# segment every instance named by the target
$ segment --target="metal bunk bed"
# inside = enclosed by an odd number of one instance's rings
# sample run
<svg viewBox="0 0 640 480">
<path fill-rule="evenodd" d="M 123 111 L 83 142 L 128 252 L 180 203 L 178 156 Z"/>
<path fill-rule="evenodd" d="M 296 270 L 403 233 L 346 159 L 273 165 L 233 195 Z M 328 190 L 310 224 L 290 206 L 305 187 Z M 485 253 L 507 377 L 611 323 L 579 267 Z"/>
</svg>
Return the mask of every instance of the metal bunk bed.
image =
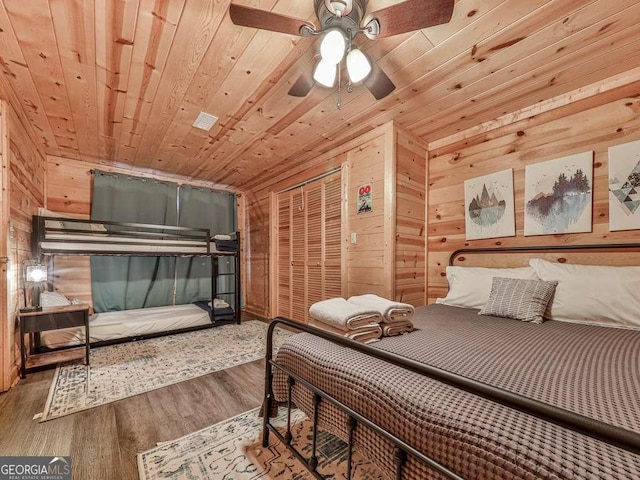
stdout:
<svg viewBox="0 0 640 480">
<path fill-rule="evenodd" d="M 47 288 L 52 292 L 54 285 L 54 257 L 59 256 L 128 256 L 207 257 L 211 258 L 211 302 L 219 295 L 233 295 L 233 321 L 239 324 L 241 320 L 240 242 L 240 232 L 233 233 L 235 248 L 223 250 L 217 250 L 211 238 L 209 229 L 174 226 L 89 220 L 71 218 L 34 215 L 32 219 L 32 258 L 42 261 L 47 258 Z M 221 323 L 230 323 L 217 321 L 217 315 L 212 305 L 209 313 L 211 324 L 202 325 L 94 343 L 95 346 L 154 337 L 213 327 Z M 218 277 L 234 275 L 233 289 L 228 291 L 218 291 Z M 220 271 L 218 260 L 233 257 L 233 273 Z"/>
</svg>

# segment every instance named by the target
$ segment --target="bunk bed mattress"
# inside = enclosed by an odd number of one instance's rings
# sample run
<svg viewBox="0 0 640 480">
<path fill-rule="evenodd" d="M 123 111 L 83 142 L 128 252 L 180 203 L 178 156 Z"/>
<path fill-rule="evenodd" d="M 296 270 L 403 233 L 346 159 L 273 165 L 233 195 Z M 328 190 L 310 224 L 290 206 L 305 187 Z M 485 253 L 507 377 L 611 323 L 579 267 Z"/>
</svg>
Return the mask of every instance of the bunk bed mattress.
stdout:
<svg viewBox="0 0 640 480">
<path fill-rule="evenodd" d="M 279 363 L 465 478 L 542 478 L 603 479 L 640 478 L 640 456 L 546 422 L 306 333 L 290 337 L 275 357 Z M 478 311 L 442 305 L 431 305 L 416 310 L 416 331 L 399 337 L 384 338 L 373 346 L 596 419 L 640 433 L 640 331 L 572 324 L 549 321 L 539 325 L 496 317 L 478 316 Z M 391 477 L 394 467 L 392 446 L 365 426 L 356 428 L 355 446 Z M 321 402 L 320 425 L 346 439 L 345 415 L 327 402 Z M 443 478 L 409 455 L 403 478 L 418 479 Z M 311 393 L 297 382 L 294 386 L 294 402 L 309 415 L 313 411 Z M 274 375 L 274 393 L 277 400 L 286 401 L 286 376 L 277 369 Z"/>
<path fill-rule="evenodd" d="M 182 254 L 207 253 L 207 244 L 202 242 L 182 240 L 159 240 L 155 238 L 152 242 L 148 239 L 110 236 L 104 234 L 90 235 L 68 234 L 47 234 L 40 245 L 40 249 L 51 252 L 72 252 L 85 251 L 108 252 L 119 252 L 124 251 L 146 253 L 159 253 L 178 252 Z"/>
<path fill-rule="evenodd" d="M 150 308 L 99 313 L 92 316 L 90 320 L 90 342 L 108 341 L 123 338 L 132 337 L 211 324 L 209 314 L 193 304 L 171 306 L 155 307 Z M 41 334 L 41 343 L 49 348 L 64 346 L 70 346 L 84 343 L 84 328 L 69 328 L 60 330 L 46 331 Z"/>
</svg>

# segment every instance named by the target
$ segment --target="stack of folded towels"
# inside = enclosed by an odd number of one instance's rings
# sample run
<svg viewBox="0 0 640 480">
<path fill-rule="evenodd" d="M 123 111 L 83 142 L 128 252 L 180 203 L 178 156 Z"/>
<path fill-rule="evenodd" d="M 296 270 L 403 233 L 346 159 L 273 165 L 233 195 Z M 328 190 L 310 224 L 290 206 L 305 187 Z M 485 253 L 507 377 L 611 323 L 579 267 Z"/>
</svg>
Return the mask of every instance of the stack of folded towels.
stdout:
<svg viewBox="0 0 640 480">
<path fill-rule="evenodd" d="M 378 312 L 382 317 L 381 327 L 383 336 L 394 336 L 410 332 L 414 330 L 412 319 L 415 313 L 414 307 L 410 304 L 392 301 L 373 294 L 363 294 L 365 295 L 353 296 L 348 299 L 348 302 L 357 305 L 365 306 Z"/>
<path fill-rule="evenodd" d="M 334 298 L 314 303 L 309 310 L 311 318 L 310 324 L 314 326 L 364 343 L 368 343 L 379 339 L 382 335 L 382 329 L 380 325 L 382 318 L 379 312 L 371 308 L 353 303 L 349 302 L 343 298 Z"/>
<path fill-rule="evenodd" d="M 414 314 L 414 307 L 409 304 L 391 301 L 372 294 L 349 297 L 348 301 L 343 298 L 335 298 L 314 303 L 309 309 L 309 313 L 312 319 L 310 324 L 319 328 L 365 343 L 372 342 L 378 340 L 383 336 L 393 336 L 411 332 L 414 328 L 411 320 Z"/>
</svg>

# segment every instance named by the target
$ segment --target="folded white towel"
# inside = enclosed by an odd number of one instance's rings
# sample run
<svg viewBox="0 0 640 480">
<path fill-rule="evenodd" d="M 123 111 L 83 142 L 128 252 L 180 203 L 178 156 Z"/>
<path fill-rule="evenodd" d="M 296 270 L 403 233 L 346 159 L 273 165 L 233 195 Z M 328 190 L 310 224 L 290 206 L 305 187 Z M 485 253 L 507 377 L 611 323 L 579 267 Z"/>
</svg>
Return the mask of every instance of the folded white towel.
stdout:
<svg viewBox="0 0 640 480">
<path fill-rule="evenodd" d="M 390 323 L 411 320 L 415 314 L 415 310 L 412 305 L 405 303 L 392 301 L 374 294 L 365 294 L 357 296 L 352 296 L 347 301 L 356 305 L 364 306 L 377 311 L 383 316 L 382 323 Z"/>
<path fill-rule="evenodd" d="M 230 307 L 229 303 L 226 302 L 226 301 L 216 298 L 213 302 L 213 308 L 226 308 Z M 210 308 L 212 306 L 212 302 L 210 302 L 208 304 Z"/>
<path fill-rule="evenodd" d="M 343 298 L 335 298 L 313 303 L 309 310 L 310 316 L 319 321 L 330 325 L 344 331 L 353 330 L 362 326 L 381 322 L 382 318 L 379 312 L 374 309 L 348 302 Z"/>
<path fill-rule="evenodd" d="M 364 343 L 370 343 L 379 340 L 382 336 L 382 329 L 379 323 L 372 323 L 368 325 L 365 325 L 354 330 L 345 331 L 332 326 L 328 324 L 311 319 L 309 323 L 311 325 L 329 332 L 339 335 Z"/>
<path fill-rule="evenodd" d="M 232 240 L 232 236 L 228 234 L 218 234 L 213 236 L 214 240 Z"/>
<path fill-rule="evenodd" d="M 397 321 L 390 323 L 385 323 L 381 324 L 383 333 L 383 336 L 395 336 L 411 332 L 415 329 L 411 321 Z"/>
</svg>

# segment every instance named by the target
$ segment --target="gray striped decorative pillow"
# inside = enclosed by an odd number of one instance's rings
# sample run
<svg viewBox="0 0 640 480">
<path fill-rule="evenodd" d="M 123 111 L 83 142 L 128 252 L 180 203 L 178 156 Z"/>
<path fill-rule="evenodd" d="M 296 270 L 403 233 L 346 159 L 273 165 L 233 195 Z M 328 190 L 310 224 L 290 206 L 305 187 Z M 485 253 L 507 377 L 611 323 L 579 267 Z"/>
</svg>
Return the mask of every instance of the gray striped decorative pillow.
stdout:
<svg viewBox="0 0 640 480">
<path fill-rule="evenodd" d="M 515 319 L 539 324 L 543 322 L 543 316 L 547 306 L 552 298 L 558 281 L 549 281 L 494 277 L 492 281 L 491 293 L 487 302 L 478 314 L 483 315 L 489 315 Z"/>
</svg>

